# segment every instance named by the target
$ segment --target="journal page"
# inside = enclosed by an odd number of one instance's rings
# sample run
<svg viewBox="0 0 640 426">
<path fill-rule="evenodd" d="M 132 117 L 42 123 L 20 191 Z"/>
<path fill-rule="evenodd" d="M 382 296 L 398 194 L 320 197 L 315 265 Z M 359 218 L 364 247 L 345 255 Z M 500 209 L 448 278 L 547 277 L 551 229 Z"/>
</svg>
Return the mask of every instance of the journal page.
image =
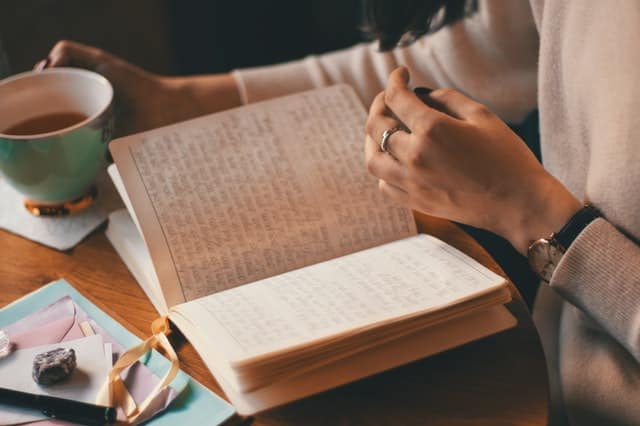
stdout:
<svg viewBox="0 0 640 426">
<path fill-rule="evenodd" d="M 208 346 L 216 351 L 231 365 L 246 365 L 263 360 L 267 356 L 272 358 L 310 344 L 316 345 L 341 334 L 359 332 L 416 315 L 439 311 L 452 305 L 475 299 L 506 286 L 506 280 L 458 250 L 431 236 L 422 234 L 393 242 L 303 268 L 189 302 L 173 308 L 170 318 L 177 314 L 185 318 L 209 340 Z"/>
<path fill-rule="evenodd" d="M 415 223 L 410 211 L 395 205 L 378 192 L 376 179 L 367 174 L 363 154 L 365 111 L 351 87 L 342 85 L 312 91 L 238 108 L 122 139 L 112 143 L 112 152 L 144 234 L 169 306 L 329 259 L 416 234 Z"/>
</svg>

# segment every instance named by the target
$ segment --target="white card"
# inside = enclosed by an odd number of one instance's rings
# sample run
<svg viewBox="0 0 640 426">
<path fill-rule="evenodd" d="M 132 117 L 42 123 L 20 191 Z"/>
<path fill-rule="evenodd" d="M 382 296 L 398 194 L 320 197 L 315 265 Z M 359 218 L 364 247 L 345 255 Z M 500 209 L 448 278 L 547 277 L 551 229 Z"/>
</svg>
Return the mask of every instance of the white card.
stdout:
<svg viewBox="0 0 640 426">
<path fill-rule="evenodd" d="M 109 213 L 122 207 L 123 205 L 106 173 L 99 178 L 97 183 L 98 195 L 91 206 L 86 210 L 73 215 L 62 217 L 37 217 L 29 213 L 23 206 L 23 196 L 17 192 L 0 176 L 0 227 L 21 236 L 59 250 L 67 250 L 73 247 L 85 238 L 90 233 L 107 219 Z"/>
<path fill-rule="evenodd" d="M 94 335 L 80 339 L 35 347 L 15 351 L 5 358 L 0 359 L 0 386 L 5 388 L 86 402 L 94 404 L 98 393 L 103 385 L 109 371 L 112 357 L 111 348 L 103 343 L 102 335 Z M 49 386 L 41 386 L 35 383 L 31 375 L 33 360 L 36 355 L 57 348 L 73 348 L 76 353 L 77 368 L 66 381 Z M 0 425 L 6 425 L 41 420 L 47 417 L 35 410 L 24 409 L 0 403 Z"/>
</svg>

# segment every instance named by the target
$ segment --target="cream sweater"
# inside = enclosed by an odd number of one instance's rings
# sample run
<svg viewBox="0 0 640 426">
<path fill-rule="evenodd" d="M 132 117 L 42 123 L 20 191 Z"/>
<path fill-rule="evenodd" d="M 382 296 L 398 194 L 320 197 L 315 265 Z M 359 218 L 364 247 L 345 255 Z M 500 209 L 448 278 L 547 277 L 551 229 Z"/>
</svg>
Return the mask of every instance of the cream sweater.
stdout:
<svg viewBox="0 0 640 426">
<path fill-rule="evenodd" d="M 338 82 L 350 83 L 367 105 L 384 86 L 388 73 L 401 63 L 410 67 L 414 85 L 457 88 L 490 107 L 506 121 L 517 122 L 537 105 L 540 111 L 542 153 L 544 166 L 559 179 L 579 198 L 592 203 L 607 216 L 590 224 L 573 243 L 557 269 L 549 286 L 541 286 L 533 313 L 545 350 L 551 382 L 552 424 L 589 425 L 640 424 L 640 248 L 633 240 L 640 237 L 640 156 L 635 140 L 640 134 L 640 86 L 638 82 L 640 34 L 640 3 L 636 0 L 597 1 L 537 0 L 481 0 L 478 13 L 462 22 L 425 37 L 409 47 L 379 54 L 373 45 L 360 45 L 346 50 L 280 65 L 235 71 L 245 103 Z"/>
</svg>

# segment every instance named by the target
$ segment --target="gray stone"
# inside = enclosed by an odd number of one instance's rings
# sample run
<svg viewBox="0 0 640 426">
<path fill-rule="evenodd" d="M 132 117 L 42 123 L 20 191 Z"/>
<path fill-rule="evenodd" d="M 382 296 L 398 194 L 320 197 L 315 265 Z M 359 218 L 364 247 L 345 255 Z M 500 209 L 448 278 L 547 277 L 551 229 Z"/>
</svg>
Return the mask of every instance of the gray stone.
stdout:
<svg viewBox="0 0 640 426">
<path fill-rule="evenodd" d="M 42 385 L 50 385 L 60 381 L 68 377 L 76 369 L 76 360 L 75 351 L 71 349 L 58 348 L 53 350 L 36 355 L 33 362 L 32 375 L 35 382 Z"/>
</svg>

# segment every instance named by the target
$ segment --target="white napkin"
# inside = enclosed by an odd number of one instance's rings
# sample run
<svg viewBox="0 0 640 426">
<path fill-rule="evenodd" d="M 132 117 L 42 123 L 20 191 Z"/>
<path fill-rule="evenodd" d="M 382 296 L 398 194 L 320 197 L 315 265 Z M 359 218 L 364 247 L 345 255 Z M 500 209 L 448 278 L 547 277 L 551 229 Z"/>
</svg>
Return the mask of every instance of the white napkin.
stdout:
<svg viewBox="0 0 640 426">
<path fill-rule="evenodd" d="M 4 229 L 21 236 L 59 250 L 66 250 L 71 249 L 107 219 L 109 213 L 124 206 L 105 172 L 97 181 L 98 194 L 92 205 L 85 211 L 64 217 L 37 217 L 28 212 L 23 205 L 23 196 L 14 190 L 4 179 L 0 176 L 0 228 Z"/>
</svg>

